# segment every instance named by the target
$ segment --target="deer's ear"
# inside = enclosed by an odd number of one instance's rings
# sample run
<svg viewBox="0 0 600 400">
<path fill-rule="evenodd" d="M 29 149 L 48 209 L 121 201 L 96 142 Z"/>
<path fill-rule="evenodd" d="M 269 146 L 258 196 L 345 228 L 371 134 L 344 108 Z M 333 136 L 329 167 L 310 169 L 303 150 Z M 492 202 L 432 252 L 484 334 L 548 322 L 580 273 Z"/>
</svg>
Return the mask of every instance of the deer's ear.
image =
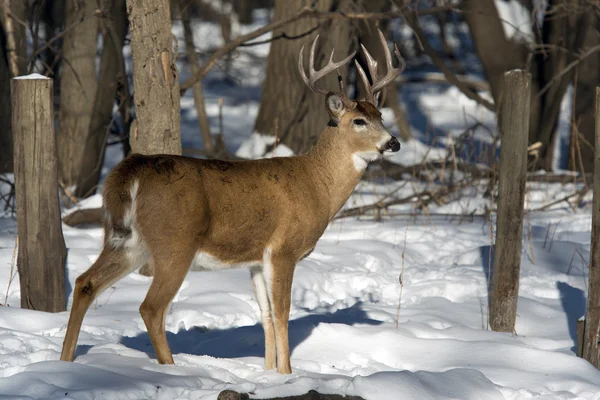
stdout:
<svg viewBox="0 0 600 400">
<path fill-rule="evenodd" d="M 342 98 L 338 95 L 334 93 L 328 93 L 326 100 L 327 109 L 333 121 L 337 124 L 346 111 L 347 110 L 346 105 Z"/>
</svg>

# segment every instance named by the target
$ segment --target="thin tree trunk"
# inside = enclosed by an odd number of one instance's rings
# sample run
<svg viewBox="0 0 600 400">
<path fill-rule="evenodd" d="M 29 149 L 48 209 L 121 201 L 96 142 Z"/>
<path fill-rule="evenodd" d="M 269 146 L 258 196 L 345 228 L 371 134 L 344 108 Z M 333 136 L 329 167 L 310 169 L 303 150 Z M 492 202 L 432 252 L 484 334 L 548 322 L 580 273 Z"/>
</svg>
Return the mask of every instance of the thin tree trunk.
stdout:
<svg viewBox="0 0 600 400">
<path fill-rule="evenodd" d="M 214 149 L 208 118 L 206 111 L 205 100 L 203 90 L 202 80 L 198 80 L 192 87 L 193 94 L 198 120 L 200 131 L 203 141 L 205 151 L 209 154 L 213 153 Z M 193 37 L 193 33 L 190 22 L 189 11 L 186 6 L 188 0 L 181 0 L 180 8 L 184 10 L 182 14 L 182 22 L 184 30 L 184 37 L 188 64 L 193 75 L 198 73 L 200 68 L 198 64 L 198 58 L 196 54 Z"/>
<path fill-rule="evenodd" d="M 9 79 L 22 74 L 26 72 L 27 60 L 25 30 L 23 26 L 15 22 L 14 17 L 22 21 L 25 20 L 25 3 L 20 1 L 13 1 L 5 0 L 1 3 L 4 7 L 0 9 L 0 126 L 4 127 L 0 131 L 0 173 L 9 172 L 13 172 L 13 150 L 11 126 L 10 93 Z M 7 9 L 11 13 L 6 13 Z"/>
<path fill-rule="evenodd" d="M 170 4 L 168 0 L 126 0 L 130 24 L 133 65 L 134 97 L 137 119 L 131 130 L 130 141 L 133 152 L 148 154 L 181 154 L 182 150 L 180 128 L 180 100 L 178 74 L 173 53 L 173 38 L 171 32 Z"/>
<path fill-rule="evenodd" d="M 97 8 L 96 1 L 80 0 L 70 0 L 65 2 L 65 27 L 74 26 L 65 32 L 63 44 L 63 57 L 61 63 L 59 126 L 57 138 L 59 167 L 59 181 L 66 186 L 71 186 L 76 182 L 92 115 L 97 86 L 96 64 L 98 20 L 94 14 Z"/>
<path fill-rule="evenodd" d="M 100 65 L 98 81 L 103 83 L 97 88 L 89 130 L 84 147 L 84 156 L 81 160 L 75 193 L 76 197 L 86 197 L 93 194 L 100 178 L 107 138 L 112 122 L 112 114 L 114 102 L 118 88 L 123 85 L 127 78 L 124 69 L 122 50 L 127 30 L 127 19 L 125 5 L 125 0 L 103 0 L 103 10 L 105 14 L 101 20 L 103 47 Z"/>
<path fill-rule="evenodd" d="M 596 151 L 594 175 L 592 233 L 590 255 L 590 266 L 588 295 L 584 327 L 583 344 L 582 356 L 597 368 L 600 368 L 600 146 L 600 88 L 596 88 L 596 92 L 595 111 L 596 115 L 595 128 L 595 141 Z"/>
<path fill-rule="evenodd" d="M 25 2 L 19 1 L 4 0 L 4 11 L 2 12 L 4 28 L 6 35 L 6 46 L 11 74 L 14 77 L 24 74 L 27 66 L 27 55 L 25 27 L 17 22 L 15 18 L 21 21 L 25 21 Z M 11 13 L 6 13 L 7 9 Z"/>
<path fill-rule="evenodd" d="M 595 128 L 594 109 L 594 104 L 595 88 L 600 83 L 598 65 L 600 65 L 600 52 L 597 52 L 586 58 L 577 68 L 577 79 L 575 83 L 575 121 L 577 129 L 583 139 L 576 142 L 579 143 L 581 152 L 581 164 L 585 172 L 591 172 L 594 168 L 594 132 Z M 598 35 L 598 19 L 595 14 L 591 16 L 593 20 L 589 25 L 583 45 L 584 50 L 600 44 L 600 38 Z M 575 166 L 574 170 L 579 170 L 579 159 L 570 161 L 568 166 Z"/>
<path fill-rule="evenodd" d="M 0 126 L 5 128 L 0 129 L 0 173 L 13 172 L 13 146 L 11 128 L 11 124 L 10 81 L 10 76 L 8 59 L 6 49 L 6 36 L 3 27 L 0 25 Z"/>
<path fill-rule="evenodd" d="M 310 149 L 316 141 L 318 134 L 329 119 L 324 104 L 324 97 L 313 92 L 305 86 L 298 72 L 298 60 L 300 49 L 305 44 L 305 60 L 308 60 L 308 47 L 318 32 L 320 35 L 315 59 L 316 69 L 321 68 L 328 58 L 333 47 L 335 47 L 335 61 L 344 58 L 353 50 L 353 31 L 348 21 L 323 22 L 320 27 L 310 34 L 306 34 L 319 26 L 319 20 L 305 18 L 272 32 L 274 37 L 284 33 L 288 36 L 306 35 L 294 40 L 281 39 L 273 42 L 267 61 L 266 79 L 263 86 L 260 109 L 255 124 L 255 132 L 275 136 L 297 153 L 301 153 Z M 275 20 L 280 20 L 295 12 L 300 8 L 312 4 L 310 0 L 275 0 Z M 350 0 L 318 0 L 315 7 L 321 11 L 349 10 L 352 5 Z M 319 81 L 318 86 L 334 91 L 339 88 L 335 74 L 331 74 Z M 348 75 L 346 65 L 339 70 L 345 80 Z"/>
</svg>

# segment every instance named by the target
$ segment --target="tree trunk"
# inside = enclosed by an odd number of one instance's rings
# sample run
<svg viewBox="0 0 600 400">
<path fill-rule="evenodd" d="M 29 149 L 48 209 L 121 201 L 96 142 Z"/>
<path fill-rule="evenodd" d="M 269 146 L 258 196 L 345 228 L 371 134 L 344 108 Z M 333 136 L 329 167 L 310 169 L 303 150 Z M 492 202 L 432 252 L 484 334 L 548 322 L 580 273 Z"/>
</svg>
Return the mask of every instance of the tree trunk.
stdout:
<svg viewBox="0 0 600 400">
<path fill-rule="evenodd" d="M 9 67 L 6 49 L 6 37 L 4 29 L 0 25 L 0 126 L 4 127 L 0 131 L 0 173 L 13 172 L 13 148 L 11 126 L 10 83 L 10 76 Z"/>
<path fill-rule="evenodd" d="M 587 0 L 549 0 L 550 10 L 558 10 L 557 15 L 550 15 L 545 22 L 542 31 L 543 43 L 548 45 L 547 55 L 538 54 L 536 58 L 541 75 L 539 88 L 549 87 L 547 91 L 540 96 L 543 107 L 537 122 L 536 130 L 537 134 L 535 140 L 541 142 L 545 145 L 542 151 L 542 160 L 546 169 L 551 170 L 553 148 L 555 144 L 555 135 L 561 103 L 567 88 L 573 79 L 574 70 L 563 73 L 566 66 L 577 58 L 577 54 L 581 49 L 590 24 L 593 17 L 593 10 L 586 12 L 567 12 L 561 11 L 569 6 L 583 6 Z M 567 49 L 566 53 L 563 49 Z"/>
<path fill-rule="evenodd" d="M 13 119 L 16 198 L 19 245 L 17 265 L 19 274 L 21 291 L 21 307 L 41 311 L 57 312 L 66 310 L 65 273 L 66 249 L 62 233 L 58 197 L 57 166 L 52 93 L 53 82 L 49 77 L 39 79 L 13 79 L 11 83 Z"/>
<path fill-rule="evenodd" d="M 335 61 L 346 57 L 353 47 L 353 30 L 349 22 L 344 20 L 322 22 L 319 30 L 297 39 L 280 39 L 272 42 L 267 62 L 266 78 L 263 86 L 260 109 L 255 124 L 255 132 L 275 136 L 297 153 L 303 153 L 310 149 L 316 141 L 318 135 L 329 120 L 324 104 L 324 97 L 311 91 L 303 82 L 298 71 L 298 59 L 301 47 L 306 44 L 304 59 L 308 59 L 308 47 L 318 32 L 320 35 L 315 60 L 316 68 L 320 69 L 329 56 L 333 47 L 335 47 Z M 288 36 L 302 35 L 319 26 L 319 20 L 304 18 L 273 32 L 273 38 L 284 33 Z M 299 0 L 293 1 L 275 0 L 275 20 L 282 19 L 295 12 L 300 8 L 312 4 L 310 0 Z M 321 11 L 348 11 L 352 5 L 350 0 L 318 0 L 315 7 Z M 331 90 L 339 90 L 336 74 L 331 74 L 319 81 L 318 86 Z M 348 75 L 348 69 L 345 65 L 340 71 L 345 80 Z"/>
<path fill-rule="evenodd" d="M 84 146 L 84 156 L 81 160 L 75 193 L 76 197 L 86 197 L 94 193 L 100 177 L 104 156 L 104 152 L 109 131 L 112 124 L 112 113 L 115 98 L 118 88 L 123 86 L 127 78 L 125 74 L 122 51 L 127 28 L 127 19 L 125 5 L 125 0 L 103 0 L 103 10 L 105 14 L 101 20 L 103 47 L 100 65 L 98 81 L 103 83 L 97 89 L 88 133 Z"/>
<path fill-rule="evenodd" d="M 527 57 L 527 49 L 525 44 L 508 40 L 505 36 L 502 24 L 494 0 L 463 0 L 464 17 L 470 29 L 475 48 L 482 64 L 488 81 L 491 87 L 492 96 L 497 107 L 499 106 L 502 92 L 504 73 L 509 70 L 518 68 L 524 69 Z"/>
<path fill-rule="evenodd" d="M 67 186 L 72 186 L 76 182 L 92 115 L 97 86 L 96 65 L 96 46 L 98 23 L 97 18 L 94 14 L 97 7 L 95 1 L 81 0 L 70 0 L 65 2 L 65 26 L 69 28 L 64 35 L 63 48 L 63 56 L 61 64 L 59 127 L 57 138 L 59 167 L 59 182 Z"/>
<path fill-rule="evenodd" d="M 25 2 L 18 1 L 4 0 L 4 10 L 0 12 L 6 35 L 6 46 L 11 74 L 14 77 L 24 74 L 27 66 L 27 53 L 25 27 L 16 20 L 25 21 Z M 6 13 L 5 10 L 10 10 L 10 14 Z"/>
<path fill-rule="evenodd" d="M 182 150 L 180 128 L 180 100 L 178 74 L 175 63 L 175 57 L 172 53 L 172 43 L 170 5 L 168 0 L 126 0 L 130 24 L 133 65 L 134 99 L 137 118 L 131 130 L 130 141 L 133 152 L 145 154 L 181 154 Z"/>
<path fill-rule="evenodd" d="M 25 2 L 4 0 L 0 9 L 0 124 L 3 128 L 0 132 L 0 173 L 13 172 L 13 148 L 11 128 L 10 90 L 9 77 L 15 77 L 26 72 L 27 60 L 25 28 L 16 22 L 15 18 L 25 21 Z M 4 11 L 10 9 L 10 15 Z"/>
<path fill-rule="evenodd" d="M 580 161 L 584 172 L 591 172 L 594 168 L 594 132 L 595 128 L 594 111 L 594 103 L 595 89 L 599 82 L 599 76 L 598 65 L 600 65 L 600 52 L 596 52 L 585 59 L 577 68 L 575 87 L 575 122 L 578 132 L 582 136 L 575 142 L 571 136 L 572 145 L 578 144 L 580 148 L 581 161 L 577 155 L 575 159 L 569 160 L 569 167 L 579 171 L 580 167 Z M 591 16 L 592 20 L 589 26 L 583 44 L 583 49 L 587 49 L 600 44 L 600 39 L 598 35 L 598 20 L 595 14 Z"/>
<path fill-rule="evenodd" d="M 595 140 L 596 150 L 594 176 L 593 201 L 592 230 L 590 257 L 589 287 L 584 327 L 582 356 L 597 368 L 600 368 L 600 147 L 600 88 L 597 88 L 595 106 L 596 110 L 595 133 Z"/>
</svg>

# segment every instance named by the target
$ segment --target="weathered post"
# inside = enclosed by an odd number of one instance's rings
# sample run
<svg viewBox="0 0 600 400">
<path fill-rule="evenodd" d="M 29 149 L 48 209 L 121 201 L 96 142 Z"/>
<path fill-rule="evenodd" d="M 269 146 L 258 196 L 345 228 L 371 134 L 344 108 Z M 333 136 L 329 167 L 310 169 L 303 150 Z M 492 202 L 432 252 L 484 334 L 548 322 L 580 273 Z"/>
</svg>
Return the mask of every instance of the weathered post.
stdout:
<svg viewBox="0 0 600 400">
<path fill-rule="evenodd" d="M 494 267 L 492 282 L 492 294 L 490 312 L 490 326 L 494 331 L 513 332 L 515 326 L 518 296 L 525 187 L 526 180 L 528 135 L 531 87 L 531 74 L 523 70 L 512 70 L 505 73 L 500 114 L 501 149 L 499 173 L 499 194 L 497 216 L 496 241 L 494 255 Z"/>
<path fill-rule="evenodd" d="M 592 229 L 590 260 L 589 285 L 586 313 L 585 318 L 582 350 L 583 358 L 587 360 L 597 368 L 600 368 L 600 347 L 599 343 L 600 339 L 600 87 L 596 87 L 596 93 L 595 116 L 595 149 L 593 200 Z"/>
<path fill-rule="evenodd" d="M 42 311 L 57 312 L 66 310 L 65 273 L 66 249 L 62 233 L 58 195 L 57 157 L 52 94 L 53 90 L 53 80 L 34 73 L 28 76 L 11 79 L 12 128 L 14 147 L 14 163 L 16 202 L 19 245 L 17 262 L 21 291 L 21 307 Z"/>
</svg>

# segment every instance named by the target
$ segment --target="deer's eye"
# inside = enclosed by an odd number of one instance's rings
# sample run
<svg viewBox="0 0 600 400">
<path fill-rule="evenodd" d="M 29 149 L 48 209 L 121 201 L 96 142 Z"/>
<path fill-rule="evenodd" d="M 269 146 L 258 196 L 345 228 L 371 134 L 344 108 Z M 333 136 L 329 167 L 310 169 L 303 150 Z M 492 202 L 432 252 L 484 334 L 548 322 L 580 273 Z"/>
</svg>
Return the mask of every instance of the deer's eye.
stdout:
<svg viewBox="0 0 600 400">
<path fill-rule="evenodd" d="M 353 121 L 354 125 L 360 126 L 364 126 L 366 125 L 366 121 L 364 119 L 360 119 L 361 118 L 357 119 L 354 119 Z"/>
</svg>

